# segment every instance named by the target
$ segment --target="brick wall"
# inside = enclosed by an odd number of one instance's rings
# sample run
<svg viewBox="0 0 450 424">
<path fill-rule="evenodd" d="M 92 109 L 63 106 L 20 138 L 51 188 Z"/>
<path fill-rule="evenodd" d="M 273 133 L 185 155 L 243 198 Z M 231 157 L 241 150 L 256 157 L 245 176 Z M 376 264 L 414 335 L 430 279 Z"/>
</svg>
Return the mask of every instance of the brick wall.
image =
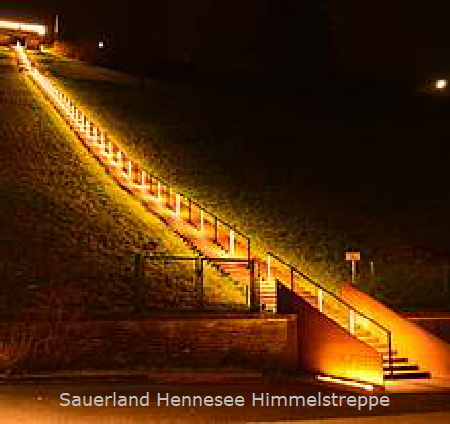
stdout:
<svg viewBox="0 0 450 424">
<path fill-rule="evenodd" d="M 14 368 L 28 370 L 87 369 L 140 369 L 185 368 L 226 368 L 265 369 L 269 368 L 292 369 L 296 364 L 295 321 L 295 317 L 290 315 L 280 317 L 257 315 L 220 315 L 202 314 L 178 316 L 172 314 L 157 316 L 140 320 L 22 323 L 0 324 L 0 353 L 0 365 L 3 369 Z"/>
</svg>

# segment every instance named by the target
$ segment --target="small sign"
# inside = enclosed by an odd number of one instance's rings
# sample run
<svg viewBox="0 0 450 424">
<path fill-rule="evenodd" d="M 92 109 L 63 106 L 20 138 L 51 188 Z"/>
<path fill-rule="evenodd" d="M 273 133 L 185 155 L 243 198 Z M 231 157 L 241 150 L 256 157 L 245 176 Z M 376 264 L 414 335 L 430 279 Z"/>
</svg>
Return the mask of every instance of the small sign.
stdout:
<svg viewBox="0 0 450 424">
<path fill-rule="evenodd" d="M 345 257 L 347 261 L 360 261 L 360 252 L 346 252 L 346 257 Z"/>
</svg>

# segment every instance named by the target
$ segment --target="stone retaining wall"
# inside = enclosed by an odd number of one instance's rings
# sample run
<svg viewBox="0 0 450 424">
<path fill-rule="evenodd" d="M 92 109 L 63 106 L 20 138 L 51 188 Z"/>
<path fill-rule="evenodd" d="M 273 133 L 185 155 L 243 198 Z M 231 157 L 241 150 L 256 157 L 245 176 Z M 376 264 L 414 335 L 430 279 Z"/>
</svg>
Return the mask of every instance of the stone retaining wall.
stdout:
<svg viewBox="0 0 450 424">
<path fill-rule="evenodd" d="M 32 323 L 0 323 L 0 366 L 4 369 L 12 368 L 30 370 L 85 369 L 138 369 L 185 368 L 294 369 L 296 364 L 295 317 L 290 315 L 276 317 L 253 314 L 236 316 L 215 314 L 177 315 L 171 314 L 136 320 L 71 321 Z"/>
</svg>

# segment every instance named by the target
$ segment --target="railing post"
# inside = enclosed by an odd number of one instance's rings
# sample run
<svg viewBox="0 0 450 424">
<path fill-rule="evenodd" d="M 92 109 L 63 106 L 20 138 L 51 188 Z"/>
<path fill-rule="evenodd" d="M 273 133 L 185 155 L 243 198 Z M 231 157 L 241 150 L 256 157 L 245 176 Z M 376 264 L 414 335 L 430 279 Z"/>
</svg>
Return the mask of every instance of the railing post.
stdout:
<svg viewBox="0 0 450 424">
<path fill-rule="evenodd" d="M 203 310 L 204 306 L 204 289 L 203 268 L 203 258 L 198 257 L 196 264 L 197 272 L 197 286 L 198 304 L 198 308 Z"/>
<path fill-rule="evenodd" d="M 203 235 L 204 231 L 204 212 L 201 208 L 200 210 L 200 231 Z"/>
<path fill-rule="evenodd" d="M 173 201 L 173 197 L 174 191 L 171 186 L 170 188 L 169 186 L 168 193 L 168 197 L 167 201 L 169 209 L 173 211 L 174 213 L 175 209 Z"/>
<path fill-rule="evenodd" d="M 354 309 L 349 309 L 349 331 L 353 336 L 355 333 L 355 313 Z"/>
<path fill-rule="evenodd" d="M 154 179 L 152 174 L 151 173 L 147 174 L 148 178 L 147 177 L 149 191 L 152 196 L 154 196 L 153 188 L 154 186 Z"/>
<path fill-rule="evenodd" d="M 141 185 L 144 189 L 146 180 L 146 175 L 144 170 L 142 170 L 141 173 Z"/>
<path fill-rule="evenodd" d="M 247 237 L 247 260 L 250 261 L 251 259 L 251 244 L 250 239 L 251 238 Z"/>
<path fill-rule="evenodd" d="M 104 151 L 106 146 L 105 143 L 105 136 L 103 132 L 101 131 L 100 130 L 99 139 L 99 144 L 100 146 L 103 150 Z"/>
<path fill-rule="evenodd" d="M 128 177 L 132 180 L 132 162 L 133 161 L 129 160 L 128 159 L 127 168 Z"/>
<path fill-rule="evenodd" d="M 214 216 L 214 241 L 217 245 L 218 241 L 218 221 L 216 216 Z"/>
<path fill-rule="evenodd" d="M 157 186 L 157 199 L 160 200 L 161 200 L 161 185 L 160 181 L 158 181 Z"/>
<path fill-rule="evenodd" d="M 295 293 L 294 280 L 294 269 L 291 265 L 290 270 L 290 278 L 291 290 L 294 294 Z"/>
<path fill-rule="evenodd" d="M 258 312 L 260 309 L 260 305 L 259 286 L 257 280 L 257 275 L 256 262 L 253 260 L 249 262 L 250 268 L 250 311 L 254 312 Z"/>
<path fill-rule="evenodd" d="M 120 167 L 122 167 L 122 152 L 119 150 L 117 153 L 117 159 L 116 164 Z"/>
<path fill-rule="evenodd" d="M 292 312 L 296 312 L 297 303 L 296 302 L 296 298 L 294 274 L 294 269 L 291 265 L 290 268 L 290 277 L 291 295 L 291 303 L 290 308 Z"/>
<path fill-rule="evenodd" d="M 234 231 L 235 230 L 231 229 L 229 231 L 229 254 L 232 256 L 234 256 L 235 252 L 235 236 Z"/>
<path fill-rule="evenodd" d="M 318 290 L 318 307 L 320 312 L 323 313 L 323 291 L 320 287 Z"/>
<path fill-rule="evenodd" d="M 188 209 L 189 207 L 188 214 L 188 221 L 191 225 L 192 223 L 192 201 L 190 197 L 189 200 L 188 205 L 189 203 Z"/>
<path fill-rule="evenodd" d="M 179 217 L 181 213 L 181 198 L 180 194 L 176 193 L 176 200 L 175 215 Z"/>
<path fill-rule="evenodd" d="M 269 253 L 267 256 L 267 281 L 270 282 L 271 280 L 271 257 Z"/>
<path fill-rule="evenodd" d="M 392 334 L 389 330 L 387 333 L 388 337 L 388 358 L 389 368 L 390 372 L 389 373 L 392 380 L 394 375 L 393 369 L 393 365 L 392 348 Z"/>
</svg>

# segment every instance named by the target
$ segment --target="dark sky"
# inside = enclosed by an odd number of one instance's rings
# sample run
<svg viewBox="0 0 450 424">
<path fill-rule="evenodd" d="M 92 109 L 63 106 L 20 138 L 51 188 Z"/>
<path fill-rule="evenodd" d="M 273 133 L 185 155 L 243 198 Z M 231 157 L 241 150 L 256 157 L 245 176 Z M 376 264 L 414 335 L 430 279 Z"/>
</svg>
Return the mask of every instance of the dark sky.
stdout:
<svg viewBox="0 0 450 424">
<path fill-rule="evenodd" d="M 244 28 L 256 32 L 258 28 L 251 16 L 252 12 L 264 28 L 261 42 L 273 57 L 294 54 L 299 58 L 312 61 L 326 56 L 333 69 L 339 69 L 349 73 L 361 73 L 398 78 L 421 76 L 450 70 L 450 56 L 447 51 L 450 40 L 450 6 L 448 1 L 380 0 L 375 1 L 343 0 L 230 0 L 226 2 L 215 0 L 176 0 L 128 2 L 110 2 L 91 0 L 37 0 L 25 2 L 9 2 L 0 6 L 0 16 L 9 11 L 19 11 L 42 19 L 56 13 L 61 15 L 61 27 L 67 36 L 97 37 L 103 32 L 113 32 L 118 39 L 146 39 L 149 44 L 156 37 L 173 37 L 172 44 L 178 39 L 192 37 L 192 43 L 205 42 L 206 34 L 213 31 L 216 38 L 222 33 L 237 34 L 233 37 L 224 37 L 224 43 L 249 43 L 250 38 L 244 34 Z M 203 32 L 195 32 L 203 24 Z M 212 23 L 209 28 L 205 24 L 208 20 Z"/>
<path fill-rule="evenodd" d="M 444 0 L 425 1 L 403 0 L 384 0 L 368 1 L 346 0 L 329 0 L 330 27 L 335 51 L 334 62 L 343 69 L 354 71 L 403 76 L 437 72 L 441 69 L 449 69 L 450 59 L 448 48 L 450 41 L 450 28 L 449 24 L 450 8 L 449 2 Z"/>
</svg>

